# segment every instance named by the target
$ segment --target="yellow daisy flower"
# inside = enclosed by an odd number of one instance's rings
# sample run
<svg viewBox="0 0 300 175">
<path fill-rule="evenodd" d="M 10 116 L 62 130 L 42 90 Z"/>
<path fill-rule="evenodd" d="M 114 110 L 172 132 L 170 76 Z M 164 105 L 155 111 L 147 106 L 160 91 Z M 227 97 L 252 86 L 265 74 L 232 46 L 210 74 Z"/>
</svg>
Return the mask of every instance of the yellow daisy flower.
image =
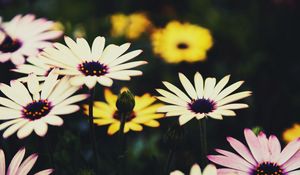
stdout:
<svg viewBox="0 0 300 175">
<path fill-rule="evenodd" d="M 154 31 L 151 37 L 152 41 L 153 49 L 154 53 L 160 55 L 166 62 L 171 63 L 178 63 L 183 61 L 190 62 L 202 61 L 206 59 L 206 52 L 212 47 L 213 43 L 212 35 L 209 30 L 200 26 L 187 23 L 181 23 L 177 21 L 170 21 L 165 28 Z"/>
<path fill-rule="evenodd" d="M 283 133 L 283 140 L 287 143 L 288 143 L 298 138 L 300 138 L 300 124 L 294 124 L 293 127 L 290 128 L 285 130 Z"/>
<path fill-rule="evenodd" d="M 153 104 L 156 100 L 156 98 L 151 96 L 151 95 L 147 93 L 141 96 L 135 96 L 135 106 L 132 113 L 125 123 L 125 134 L 130 130 L 135 131 L 143 131 L 143 125 L 150 127 L 157 127 L 161 124 L 155 119 L 163 118 L 163 114 L 155 114 L 156 110 L 164 104 L 158 103 Z M 104 95 L 106 102 L 98 101 L 94 102 L 94 123 L 100 126 L 106 125 L 110 125 L 108 129 L 108 135 L 112 135 L 117 132 L 120 128 L 120 119 L 118 115 L 117 109 L 116 107 L 117 95 L 113 94 L 109 89 L 104 89 Z M 88 105 L 84 105 L 84 111 L 88 116 Z"/>
<path fill-rule="evenodd" d="M 110 20 L 111 20 L 112 27 L 111 34 L 113 37 L 117 37 L 124 36 L 129 39 L 136 39 L 141 36 L 141 34 L 145 32 L 151 28 L 152 24 L 145 14 L 141 13 L 135 13 L 128 15 L 118 13 L 111 16 Z"/>
</svg>

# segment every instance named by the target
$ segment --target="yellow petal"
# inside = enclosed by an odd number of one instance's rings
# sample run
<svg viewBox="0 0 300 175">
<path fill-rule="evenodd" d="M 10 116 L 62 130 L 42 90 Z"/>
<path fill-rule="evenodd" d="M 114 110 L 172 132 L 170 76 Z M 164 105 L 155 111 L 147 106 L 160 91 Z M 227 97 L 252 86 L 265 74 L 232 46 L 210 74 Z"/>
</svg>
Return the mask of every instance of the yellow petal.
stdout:
<svg viewBox="0 0 300 175">
<path fill-rule="evenodd" d="M 162 114 L 149 114 L 145 115 L 137 115 L 137 117 L 132 120 L 133 122 L 140 123 L 144 123 L 149 121 L 149 120 L 162 118 L 164 115 Z"/>
<path fill-rule="evenodd" d="M 136 96 L 135 97 L 136 104 L 134 108 L 134 111 L 138 111 L 150 105 L 157 100 L 156 99 L 156 98 L 151 96 L 151 95 L 147 93 L 145 94 L 144 95 L 140 97 Z"/>
<path fill-rule="evenodd" d="M 159 127 L 160 125 L 161 124 L 157 121 L 155 120 L 151 120 L 143 124 L 150 127 Z"/>
<path fill-rule="evenodd" d="M 133 122 L 128 122 L 127 124 L 130 129 L 134 131 L 142 131 L 143 129 L 144 128 L 140 125 Z"/>
<path fill-rule="evenodd" d="M 164 105 L 160 103 L 159 104 L 155 104 L 147 107 L 141 110 L 137 111 L 134 111 L 140 115 L 148 114 L 152 114 L 156 113 L 157 109 L 162 106 Z"/>
<path fill-rule="evenodd" d="M 115 107 L 116 102 L 117 100 L 117 96 L 113 94 L 110 90 L 106 88 L 104 91 L 104 95 L 105 99 L 108 103 L 109 105 Z"/>
<path fill-rule="evenodd" d="M 112 124 L 111 124 L 108 129 L 108 134 L 111 135 L 115 134 L 120 128 L 120 122 L 116 122 Z"/>
</svg>

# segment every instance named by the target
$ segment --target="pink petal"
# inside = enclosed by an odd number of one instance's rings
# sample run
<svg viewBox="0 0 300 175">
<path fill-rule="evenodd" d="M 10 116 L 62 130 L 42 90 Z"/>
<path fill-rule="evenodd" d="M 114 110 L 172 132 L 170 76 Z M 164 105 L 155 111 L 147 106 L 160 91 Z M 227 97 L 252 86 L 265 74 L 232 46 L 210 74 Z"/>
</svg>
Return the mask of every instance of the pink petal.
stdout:
<svg viewBox="0 0 300 175">
<path fill-rule="evenodd" d="M 7 175 L 15 175 L 18 170 L 19 166 L 21 163 L 25 154 L 25 148 L 21 148 L 15 155 L 12 160 L 9 166 L 7 171 Z"/>
<path fill-rule="evenodd" d="M 242 171 L 241 171 L 233 169 L 225 168 L 221 168 L 217 170 L 218 173 L 216 174 L 221 175 L 226 175 L 233 174 L 244 175 L 248 175 L 250 174 Z"/>
<path fill-rule="evenodd" d="M 269 149 L 271 153 L 270 161 L 272 162 L 276 162 L 279 158 L 281 151 L 281 145 L 279 141 L 276 136 L 272 135 L 269 138 Z"/>
<path fill-rule="evenodd" d="M 250 149 L 252 154 L 257 162 L 260 163 L 263 161 L 262 156 L 262 152 L 259 141 L 255 134 L 254 134 L 252 130 L 248 129 L 245 129 L 244 132 L 245 138 Z"/>
<path fill-rule="evenodd" d="M 238 153 L 246 160 L 253 165 L 257 165 L 257 163 L 255 159 L 253 157 L 250 151 L 249 150 L 244 144 L 237 140 L 231 137 L 228 137 L 227 140 L 234 150 Z"/>
<path fill-rule="evenodd" d="M 238 162 L 249 168 L 253 168 L 254 166 L 249 163 L 250 162 L 244 161 L 246 160 L 237 155 L 231 152 L 224 150 L 220 149 L 216 149 L 216 153 L 217 152 L 226 156 L 231 159 L 232 159 L 232 161 Z"/>
<path fill-rule="evenodd" d="M 266 161 L 270 161 L 270 154 L 269 149 L 268 140 L 265 134 L 266 133 L 260 132 L 258 136 L 258 139 L 261 147 L 263 160 Z"/>
<path fill-rule="evenodd" d="M 17 175 L 27 175 L 34 165 L 36 163 L 38 156 L 37 154 L 33 154 L 27 158 L 20 166 L 18 170 Z"/>
<path fill-rule="evenodd" d="M 51 174 L 54 170 L 55 169 L 48 169 L 44 170 L 34 174 L 35 175 L 47 175 Z"/>
<path fill-rule="evenodd" d="M 210 155 L 206 157 L 208 158 L 208 159 L 213 162 L 217 164 L 221 165 L 225 167 L 236 169 L 242 171 L 247 172 L 251 169 L 250 168 L 237 161 L 233 160 L 232 159 L 225 156 L 217 155 Z"/>
<path fill-rule="evenodd" d="M 296 154 L 283 165 L 283 170 L 284 168 L 286 172 L 292 171 L 297 169 L 300 168 L 300 152 L 299 150 Z"/>
<path fill-rule="evenodd" d="M 300 147 L 300 138 L 298 139 L 297 139 L 291 142 L 285 147 L 281 153 L 278 162 L 277 160 L 278 165 L 282 165 L 290 159 L 293 155 L 299 151 Z"/>
<path fill-rule="evenodd" d="M 2 149 L 0 149 L 0 173 L 1 175 L 5 175 L 5 167 L 6 169 L 5 160 L 5 155 Z"/>
</svg>

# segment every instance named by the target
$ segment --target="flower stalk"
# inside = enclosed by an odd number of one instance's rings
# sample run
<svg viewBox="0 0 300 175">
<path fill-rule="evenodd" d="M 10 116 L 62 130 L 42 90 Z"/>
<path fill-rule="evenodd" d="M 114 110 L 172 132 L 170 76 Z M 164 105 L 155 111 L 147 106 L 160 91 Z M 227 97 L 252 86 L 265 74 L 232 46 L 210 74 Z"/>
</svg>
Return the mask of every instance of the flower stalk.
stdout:
<svg viewBox="0 0 300 175">
<path fill-rule="evenodd" d="M 94 156 L 95 163 L 94 161 L 94 168 L 97 173 L 98 171 L 99 161 L 97 147 L 95 133 L 95 131 L 93 119 L 93 110 L 94 98 L 95 88 L 91 88 L 89 94 L 90 94 L 89 101 L 89 120 L 90 134 L 90 138 L 92 143 L 92 147 Z"/>
<path fill-rule="evenodd" d="M 202 118 L 204 119 L 199 120 L 200 137 L 201 149 L 201 156 L 203 160 L 202 159 L 203 164 L 207 164 L 208 163 L 206 158 L 207 154 L 207 131 L 206 122 L 206 118 Z"/>
</svg>

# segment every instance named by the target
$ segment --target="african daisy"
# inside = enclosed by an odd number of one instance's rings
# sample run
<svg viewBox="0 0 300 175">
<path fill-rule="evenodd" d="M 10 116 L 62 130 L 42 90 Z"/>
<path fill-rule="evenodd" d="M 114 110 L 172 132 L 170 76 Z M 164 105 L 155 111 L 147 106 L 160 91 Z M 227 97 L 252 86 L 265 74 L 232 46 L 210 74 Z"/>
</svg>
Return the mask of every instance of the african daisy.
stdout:
<svg viewBox="0 0 300 175">
<path fill-rule="evenodd" d="M 21 148 L 15 155 L 11 161 L 9 166 L 6 172 L 6 164 L 5 155 L 2 149 L 0 149 L 0 174 L 3 175 L 27 175 L 31 170 L 36 162 L 38 158 L 38 156 L 37 154 L 33 154 L 31 155 L 22 162 L 23 159 L 25 155 L 25 148 Z M 44 170 L 34 174 L 35 175 L 48 175 L 50 174 L 55 170 L 51 169 L 48 169 Z"/>
<path fill-rule="evenodd" d="M 215 166 L 210 164 L 211 165 L 207 165 L 203 171 L 203 172 L 202 174 L 201 169 L 199 165 L 198 164 L 194 164 L 191 169 L 189 175 L 217 175 L 217 170 Z M 171 174 L 169 175 L 183 175 L 185 174 L 178 170 L 171 172 Z"/>
<path fill-rule="evenodd" d="M 227 140 L 231 146 L 238 154 L 223 150 L 219 149 L 215 150 L 222 155 L 209 155 L 208 159 L 215 163 L 227 168 L 218 169 L 218 174 L 223 175 L 229 173 L 236 173 L 240 175 L 300 175 L 300 139 L 290 142 L 282 151 L 280 143 L 276 136 L 272 135 L 268 138 L 266 137 L 265 133 L 261 132 L 257 137 L 253 131 L 249 129 L 245 129 L 244 132 L 245 137 L 248 147 L 239 141 L 231 137 L 228 137 Z"/>
<path fill-rule="evenodd" d="M 90 89 L 91 89 L 95 86 L 97 82 L 104 86 L 110 86 L 114 83 L 112 79 L 121 80 L 130 80 L 130 76 L 137 76 L 142 75 L 142 72 L 138 70 L 129 70 L 137 66 L 148 63 L 145 61 L 137 61 L 126 63 L 130 60 L 139 55 L 143 51 L 139 50 L 135 50 L 128 53 L 124 54 L 128 49 L 130 45 L 129 43 L 124 44 L 120 46 L 112 44 L 108 45 L 105 49 L 105 37 L 97 36 L 94 41 L 91 48 L 85 39 L 81 38 L 77 38 L 76 42 L 69 37 L 65 37 L 65 41 L 67 46 L 59 43 L 55 43 L 53 48 L 46 48 L 42 54 L 41 59 L 48 64 L 57 67 L 61 69 L 56 72 L 62 75 L 68 75 L 72 76 L 70 79 L 71 84 L 75 86 L 80 86 L 84 84 Z"/>
<path fill-rule="evenodd" d="M 7 22 L 0 23 L 0 30 L 2 34 L 2 38 L 0 35 L 0 62 L 5 62 L 10 60 L 16 65 L 23 64 L 28 56 L 34 56 L 38 54 L 40 50 L 45 48 L 51 46 L 52 43 L 50 41 L 62 35 L 62 31 L 54 30 L 54 21 L 49 21 L 43 18 L 37 18 L 32 14 L 28 14 L 24 16 L 20 15 L 15 16 L 11 21 Z"/>
<path fill-rule="evenodd" d="M 184 74 L 179 73 L 179 78 L 187 94 L 187 95 L 182 91 L 178 88 L 172 84 L 168 82 L 162 82 L 171 92 L 161 89 L 156 89 L 162 96 L 156 97 L 162 101 L 170 104 L 171 105 L 166 105 L 158 109 L 158 112 L 162 112 L 166 113 L 166 116 L 179 116 L 179 122 L 181 126 L 194 118 L 201 119 L 207 116 L 216 119 L 222 119 L 222 116 L 234 116 L 236 115 L 233 109 L 247 108 L 249 106 L 247 104 L 239 103 L 231 103 L 233 102 L 251 95 L 251 91 L 245 91 L 233 94 L 231 94 L 243 84 L 243 81 L 237 82 L 225 88 L 224 88 L 228 82 L 230 76 L 226 76 L 221 80 L 217 84 L 215 78 L 206 78 L 204 81 L 200 73 L 198 71 L 194 77 L 194 85 L 188 80 Z"/>
<path fill-rule="evenodd" d="M 89 95 L 83 94 L 71 96 L 79 89 L 76 87 L 69 84 L 69 77 L 65 77 L 60 80 L 57 79 L 58 75 L 54 73 L 55 69 L 49 73 L 49 74 L 42 85 L 39 84 L 37 77 L 33 74 L 29 75 L 27 84 L 27 88 L 18 80 L 11 81 L 10 86 L 3 84 L 0 85 L 0 91 L 9 98 L 0 97 L 0 119 L 6 121 L 0 125 L 0 130 L 5 130 L 2 137 L 6 138 L 17 132 L 17 136 L 21 139 L 26 137 L 34 131 L 38 136 L 45 136 L 48 129 L 48 125 L 60 126 L 64 123 L 59 115 L 71 114 L 81 108 L 73 103 L 86 99 Z"/>
<path fill-rule="evenodd" d="M 161 124 L 156 120 L 163 117 L 163 115 L 155 113 L 158 107 L 163 105 L 160 103 L 154 103 L 156 100 L 156 98 L 147 93 L 141 96 L 135 96 L 135 105 L 132 113 L 131 113 L 129 118 L 127 118 L 124 131 L 126 133 L 131 130 L 134 131 L 143 131 L 143 125 L 150 127 L 157 127 Z M 94 123 L 100 126 L 105 125 L 110 125 L 108 129 L 108 134 L 112 135 L 116 133 L 120 128 L 121 118 L 118 113 L 116 106 L 117 99 L 117 95 L 113 94 L 109 89 L 104 89 L 104 95 L 106 102 L 96 101 L 94 103 Z M 88 115 L 88 105 L 85 105 L 84 107 L 86 115 Z"/>
</svg>

